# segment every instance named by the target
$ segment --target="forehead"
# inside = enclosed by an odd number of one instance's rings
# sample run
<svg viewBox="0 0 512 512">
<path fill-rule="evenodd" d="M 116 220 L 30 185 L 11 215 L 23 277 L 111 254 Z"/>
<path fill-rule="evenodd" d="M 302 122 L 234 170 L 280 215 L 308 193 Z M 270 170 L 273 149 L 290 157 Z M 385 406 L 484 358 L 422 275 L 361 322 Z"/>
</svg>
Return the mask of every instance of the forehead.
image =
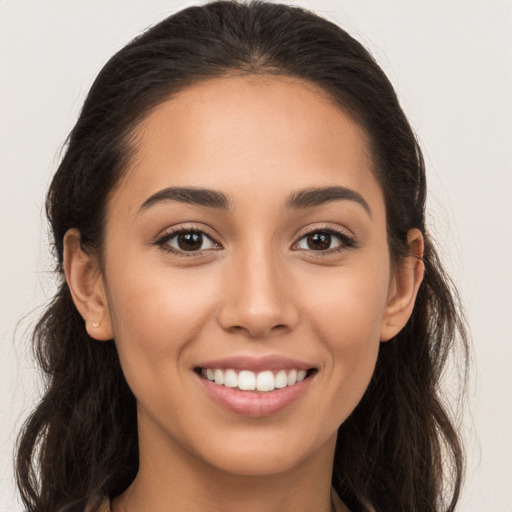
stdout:
<svg viewBox="0 0 512 512">
<path fill-rule="evenodd" d="M 261 187 L 268 192 L 296 188 L 339 184 L 362 190 L 371 188 L 381 193 L 372 171 L 372 161 L 366 134 L 322 89 L 306 81 L 280 76 L 251 75 L 211 79 L 189 87 L 157 107 L 137 128 L 135 155 L 118 189 L 129 187 L 139 202 L 161 188 L 172 186 L 193 186 L 211 188 L 222 188 L 224 192 L 242 195 Z"/>
</svg>

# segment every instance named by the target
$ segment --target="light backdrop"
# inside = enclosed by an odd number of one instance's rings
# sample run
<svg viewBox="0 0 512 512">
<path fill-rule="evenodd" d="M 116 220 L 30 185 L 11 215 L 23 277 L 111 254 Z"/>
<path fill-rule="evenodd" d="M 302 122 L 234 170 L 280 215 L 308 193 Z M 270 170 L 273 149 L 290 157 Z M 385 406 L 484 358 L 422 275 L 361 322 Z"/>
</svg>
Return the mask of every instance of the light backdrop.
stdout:
<svg viewBox="0 0 512 512">
<path fill-rule="evenodd" d="M 391 79 L 423 147 L 427 162 L 430 190 L 430 216 L 441 252 L 461 292 L 473 336 L 473 364 L 469 394 L 469 413 L 464 424 L 469 452 L 468 477 L 460 510 L 464 512 L 512 512 L 512 375 L 512 52 L 512 2 L 508 0 L 297 0 L 296 4 L 310 8 L 340 24 L 371 50 Z M 16 432 L 37 399 L 40 384 L 31 358 L 27 333 L 55 288 L 44 216 L 44 192 L 59 160 L 59 150 L 74 123 L 84 97 L 95 76 L 107 59 L 141 30 L 193 2 L 170 0 L 0 0 L 0 512 L 22 511 L 13 484 L 12 453 Z"/>
</svg>

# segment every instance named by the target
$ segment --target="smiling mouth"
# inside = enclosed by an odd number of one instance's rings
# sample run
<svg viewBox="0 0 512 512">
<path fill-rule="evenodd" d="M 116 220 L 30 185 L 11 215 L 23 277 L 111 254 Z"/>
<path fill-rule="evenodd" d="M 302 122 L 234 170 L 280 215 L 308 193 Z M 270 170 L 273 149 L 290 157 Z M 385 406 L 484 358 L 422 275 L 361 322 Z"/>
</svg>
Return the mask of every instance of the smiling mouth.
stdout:
<svg viewBox="0 0 512 512">
<path fill-rule="evenodd" d="M 255 392 L 266 393 L 282 388 L 292 387 L 310 377 L 318 371 L 314 367 L 308 370 L 298 369 L 289 369 L 267 370 L 256 372 L 248 370 L 223 369 L 219 368 L 196 368 L 195 371 L 203 378 L 218 386 L 236 389 L 242 391 L 251 391 Z"/>
</svg>

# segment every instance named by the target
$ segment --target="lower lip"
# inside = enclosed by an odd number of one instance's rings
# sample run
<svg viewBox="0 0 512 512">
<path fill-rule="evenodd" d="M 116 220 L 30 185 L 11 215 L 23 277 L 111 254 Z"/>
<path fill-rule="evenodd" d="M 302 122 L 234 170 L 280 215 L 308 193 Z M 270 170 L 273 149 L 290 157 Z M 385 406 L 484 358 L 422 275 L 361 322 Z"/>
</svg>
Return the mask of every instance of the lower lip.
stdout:
<svg viewBox="0 0 512 512">
<path fill-rule="evenodd" d="M 302 381 L 293 385 L 267 392 L 247 391 L 242 391 L 237 388 L 231 388 L 224 386 L 215 384 L 209 380 L 197 375 L 200 381 L 209 396 L 216 402 L 229 411 L 241 415 L 251 417 L 262 417 L 272 415 L 284 410 L 298 400 L 307 390 L 312 380 L 313 376 L 309 376 Z"/>
</svg>

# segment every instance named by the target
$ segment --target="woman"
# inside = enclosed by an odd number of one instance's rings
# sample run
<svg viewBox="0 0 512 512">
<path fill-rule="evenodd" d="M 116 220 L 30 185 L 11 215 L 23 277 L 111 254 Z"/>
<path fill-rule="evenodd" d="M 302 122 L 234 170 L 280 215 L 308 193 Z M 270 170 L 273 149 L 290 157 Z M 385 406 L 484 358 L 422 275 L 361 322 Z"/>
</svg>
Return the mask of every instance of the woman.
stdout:
<svg viewBox="0 0 512 512">
<path fill-rule="evenodd" d="M 147 31 L 112 57 L 93 84 L 49 192 L 47 204 L 63 284 L 38 326 L 34 337 L 42 367 L 48 376 L 48 390 L 19 437 L 18 482 L 25 505 L 32 511 L 135 510 L 398 511 L 455 510 L 462 478 L 463 458 L 459 437 L 442 403 L 437 384 L 456 335 L 465 343 L 465 333 L 454 291 L 439 262 L 425 225 L 425 175 L 421 152 L 389 82 L 367 51 L 339 27 L 299 8 L 255 2 L 247 4 L 222 1 L 183 10 Z"/>
</svg>

